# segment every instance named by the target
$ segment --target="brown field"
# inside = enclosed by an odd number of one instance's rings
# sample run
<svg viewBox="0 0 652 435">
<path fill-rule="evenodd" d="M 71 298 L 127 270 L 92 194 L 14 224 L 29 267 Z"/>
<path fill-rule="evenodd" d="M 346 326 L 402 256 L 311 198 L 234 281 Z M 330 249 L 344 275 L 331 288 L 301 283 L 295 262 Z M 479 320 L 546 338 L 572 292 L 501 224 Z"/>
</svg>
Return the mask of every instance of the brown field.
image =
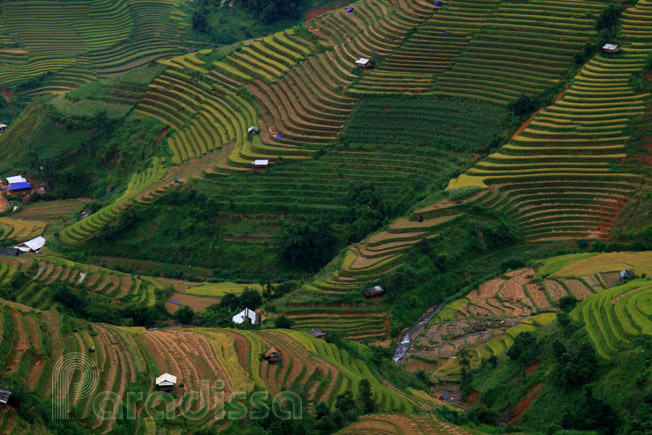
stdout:
<svg viewBox="0 0 652 435">
<path fill-rule="evenodd" d="M 550 304 L 547 298 L 545 293 L 539 284 L 533 283 L 526 284 L 527 293 L 528 292 L 536 307 L 539 309 L 549 308 Z"/>
<path fill-rule="evenodd" d="M 212 297 L 204 297 L 189 295 L 177 292 L 174 292 L 165 304 L 167 309 L 172 313 L 174 313 L 182 307 L 171 302 L 179 302 L 192 308 L 194 312 L 199 312 L 211 305 L 219 303 L 220 299 Z"/>
<path fill-rule="evenodd" d="M 545 279 L 544 282 L 545 289 L 552 300 L 557 301 L 562 298 L 569 295 L 565 288 L 560 284 L 558 282 L 551 279 Z"/>
<path fill-rule="evenodd" d="M 565 285 L 575 298 L 581 300 L 585 299 L 589 297 L 593 294 L 589 288 L 582 282 L 578 279 L 562 279 L 561 282 Z"/>
</svg>

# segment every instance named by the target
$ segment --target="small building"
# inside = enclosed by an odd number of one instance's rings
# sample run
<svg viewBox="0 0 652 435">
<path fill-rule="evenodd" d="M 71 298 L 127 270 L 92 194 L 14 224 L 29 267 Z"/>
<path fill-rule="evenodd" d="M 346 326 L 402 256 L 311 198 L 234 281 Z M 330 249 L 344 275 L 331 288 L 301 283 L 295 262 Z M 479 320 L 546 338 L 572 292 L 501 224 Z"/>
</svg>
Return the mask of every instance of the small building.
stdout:
<svg viewBox="0 0 652 435">
<path fill-rule="evenodd" d="M 6 131 L 7 127 L 7 125 L 5 124 L 0 123 L 0 134 L 5 131 Z"/>
<path fill-rule="evenodd" d="M 346 11 L 344 12 L 349 13 L 353 12 L 355 8 L 353 6 L 347 9 L 346 10 Z"/>
<path fill-rule="evenodd" d="M 0 255 L 9 256 L 18 256 L 20 255 L 22 251 L 20 249 L 8 247 L 0 247 Z"/>
<path fill-rule="evenodd" d="M 634 277 L 634 273 L 632 271 L 628 270 L 623 270 L 619 272 L 619 282 L 625 282 L 633 278 Z"/>
<path fill-rule="evenodd" d="M 243 311 L 233 316 L 232 321 L 237 324 L 243 324 L 248 318 L 251 324 L 256 324 L 258 320 L 258 316 L 256 312 L 247 308 L 246 307 Z"/>
<path fill-rule="evenodd" d="M 5 405 L 7 404 L 12 393 L 8 390 L 0 389 L 0 405 Z"/>
<path fill-rule="evenodd" d="M 94 345 L 88 347 L 88 352 L 91 353 L 95 352 L 96 350 Z"/>
<path fill-rule="evenodd" d="M 280 353 L 276 348 L 272 346 L 268 350 L 264 352 L 263 357 L 268 363 L 278 363 L 281 357 Z"/>
<path fill-rule="evenodd" d="M 362 68 L 372 68 L 374 65 L 372 60 L 367 58 L 359 58 L 359 59 L 355 61 L 355 63 L 356 65 L 361 67 Z"/>
<path fill-rule="evenodd" d="M 8 185 L 6 189 L 8 191 L 14 191 L 28 189 L 32 187 L 30 183 L 22 176 L 18 175 L 18 176 L 7 177 Z"/>
<path fill-rule="evenodd" d="M 156 378 L 155 383 L 157 388 L 174 388 L 174 385 L 175 387 L 177 381 L 177 377 L 168 373 L 164 373 L 164 374 Z"/>
<path fill-rule="evenodd" d="M 613 44 L 608 43 L 604 45 L 603 44 L 602 51 L 603 53 L 607 53 L 612 54 L 619 53 L 621 50 L 620 46 Z"/>
<path fill-rule="evenodd" d="M 309 333 L 309 334 L 315 338 L 320 339 L 325 339 L 326 337 L 326 333 L 316 328 L 312 328 Z"/>
<path fill-rule="evenodd" d="M 259 134 L 259 130 L 258 128 L 254 126 L 250 126 L 247 131 L 248 131 L 249 135 L 250 134 L 256 135 Z"/>
<path fill-rule="evenodd" d="M 370 299 L 379 297 L 383 295 L 385 291 L 380 285 L 375 285 L 377 286 L 370 287 L 365 289 L 363 293 L 363 297 Z"/>
<path fill-rule="evenodd" d="M 41 236 L 14 247 L 23 252 L 27 252 L 28 253 L 33 252 L 38 253 L 41 248 L 45 245 L 46 239 Z"/>
<path fill-rule="evenodd" d="M 264 169 L 268 168 L 269 164 L 269 160 L 267 159 L 260 159 L 258 160 L 254 160 L 252 163 L 254 169 Z"/>
</svg>

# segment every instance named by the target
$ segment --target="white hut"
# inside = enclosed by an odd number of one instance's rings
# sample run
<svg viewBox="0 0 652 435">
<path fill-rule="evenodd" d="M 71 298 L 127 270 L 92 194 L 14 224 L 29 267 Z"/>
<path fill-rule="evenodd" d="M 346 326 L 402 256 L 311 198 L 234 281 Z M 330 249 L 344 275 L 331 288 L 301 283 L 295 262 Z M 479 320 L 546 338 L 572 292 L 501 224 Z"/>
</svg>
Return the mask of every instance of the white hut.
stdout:
<svg viewBox="0 0 652 435">
<path fill-rule="evenodd" d="M 242 324 L 248 319 L 250 320 L 251 324 L 256 324 L 258 319 L 258 316 L 255 311 L 245 308 L 243 311 L 233 316 L 232 321 L 237 324 Z"/>
<path fill-rule="evenodd" d="M 36 238 L 25 242 L 20 245 L 14 247 L 24 252 L 34 252 L 38 253 L 38 251 L 46 244 L 46 239 L 41 236 Z"/>
<path fill-rule="evenodd" d="M 172 387 L 176 384 L 177 380 L 177 377 L 168 373 L 164 373 L 164 374 L 158 377 L 157 377 L 155 382 L 157 387 Z"/>
<path fill-rule="evenodd" d="M 364 68 L 368 68 L 373 67 L 373 62 L 371 59 L 365 58 L 359 58 L 355 63 L 356 65 Z"/>
<path fill-rule="evenodd" d="M 621 49 L 618 45 L 609 43 L 604 45 L 603 44 L 602 51 L 605 53 L 613 54 L 618 53 L 622 50 Z"/>
<path fill-rule="evenodd" d="M 252 163 L 254 169 L 265 169 L 267 168 L 269 164 L 269 160 L 267 159 L 257 159 L 259 160 L 254 160 Z"/>
</svg>

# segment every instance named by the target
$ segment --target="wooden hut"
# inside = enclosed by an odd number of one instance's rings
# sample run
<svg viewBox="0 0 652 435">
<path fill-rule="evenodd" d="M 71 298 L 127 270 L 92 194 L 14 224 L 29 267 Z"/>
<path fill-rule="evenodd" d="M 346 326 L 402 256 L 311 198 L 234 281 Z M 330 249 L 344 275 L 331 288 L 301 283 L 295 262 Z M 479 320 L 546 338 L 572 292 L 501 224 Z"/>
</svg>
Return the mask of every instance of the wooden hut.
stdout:
<svg viewBox="0 0 652 435">
<path fill-rule="evenodd" d="M 309 334 L 315 338 L 320 339 L 325 339 L 326 337 L 326 333 L 316 328 L 312 328 L 309 333 Z"/>
<path fill-rule="evenodd" d="M 280 353 L 276 348 L 272 346 L 268 350 L 264 352 L 263 357 L 267 362 L 271 364 L 278 363 L 281 357 Z"/>
</svg>

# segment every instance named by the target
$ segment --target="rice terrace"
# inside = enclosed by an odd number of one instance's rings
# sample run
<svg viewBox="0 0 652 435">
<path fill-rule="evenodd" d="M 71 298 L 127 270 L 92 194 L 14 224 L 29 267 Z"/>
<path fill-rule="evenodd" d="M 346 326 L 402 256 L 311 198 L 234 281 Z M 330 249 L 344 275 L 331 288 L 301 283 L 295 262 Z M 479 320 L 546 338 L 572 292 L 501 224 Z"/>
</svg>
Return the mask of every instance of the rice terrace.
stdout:
<svg viewBox="0 0 652 435">
<path fill-rule="evenodd" d="M 0 434 L 119 434 L 150 435 L 219 434 L 652 435 L 652 0 L 5 0 L 0 2 Z"/>
</svg>

